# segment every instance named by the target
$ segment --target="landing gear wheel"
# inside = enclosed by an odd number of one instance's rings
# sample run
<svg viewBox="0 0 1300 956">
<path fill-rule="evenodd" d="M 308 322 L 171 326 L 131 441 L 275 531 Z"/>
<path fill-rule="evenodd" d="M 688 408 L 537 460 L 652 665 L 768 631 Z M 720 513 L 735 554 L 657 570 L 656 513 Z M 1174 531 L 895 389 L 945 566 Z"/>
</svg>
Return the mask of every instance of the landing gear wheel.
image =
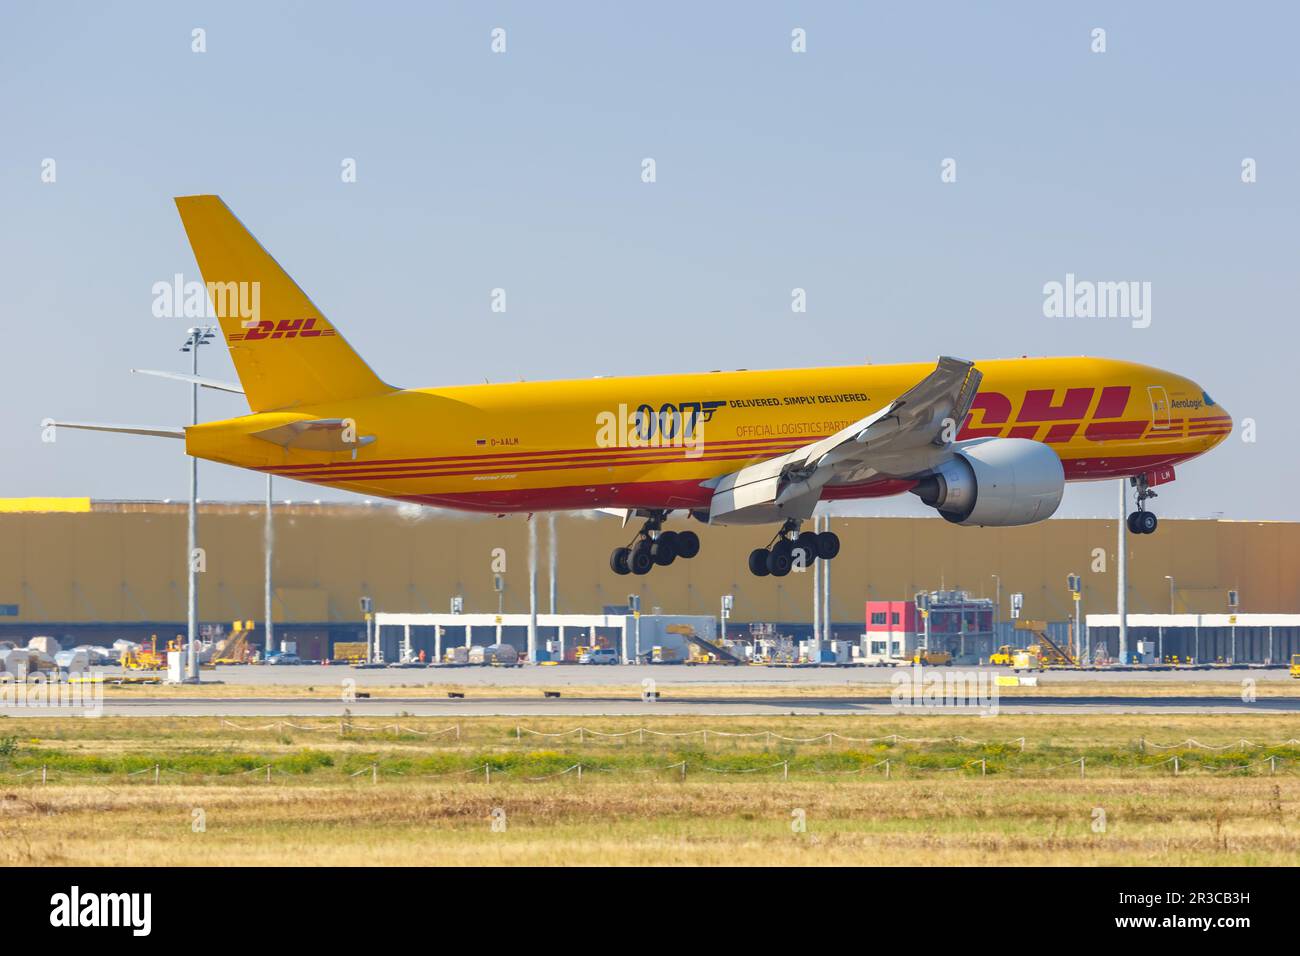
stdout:
<svg viewBox="0 0 1300 956">
<path fill-rule="evenodd" d="M 660 566 L 669 566 L 677 556 L 676 537 L 676 532 L 661 532 L 659 536 L 650 547 L 650 553 L 655 563 Z"/>
<path fill-rule="evenodd" d="M 792 553 L 793 549 L 791 543 L 787 540 L 782 540 L 771 548 L 767 556 L 767 570 L 773 577 L 782 577 L 788 575 L 793 564 Z"/>
<path fill-rule="evenodd" d="M 768 558 L 769 552 L 764 548 L 757 548 L 750 553 L 748 561 L 749 569 L 752 574 L 758 577 L 763 577 L 769 575 L 768 566 Z"/>
<path fill-rule="evenodd" d="M 819 555 L 817 544 L 817 534 L 813 532 L 803 532 L 797 536 L 793 543 L 792 559 L 803 568 L 810 568 Z"/>
<path fill-rule="evenodd" d="M 611 555 L 610 564 L 612 570 L 619 575 L 626 575 L 630 573 L 631 569 L 629 563 L 631 552 L 627 547 L 615 548 Z"/>
<path fill-rule="evenodd" d="M 695 557 L 700 551 L 700 541 L 698 535 L 692 531 L 676 532 L 676 542 L 677 556 L 683 559 L 689 559 Z"/>
<path fill-rule="evenodd" d="M 834 532 L 826 531 L 817 534 L 817 556 L 825 560 L 830 560 L 836 557 L 840 550 L 840 542 L 838 537 Z"/>
<path fill-rule="evenodd" d="M 629 565 L 632 573 L 639 576 L 647 574 L 656 563 L 648 547 L 639 546 L 630 553 Z"/>
<path fill-rule="evenodd" d="M 1153 534 L 1158 525 L 1158 518 L 1154 513 L 1144 510 L 1131 512 L 1126 521 L 1129 531 L 1134 534 Z"/>
<path fill-rule="evenodd" d="M 1154 532 L 1158 524 L 1158 520 L 1155 514 L 1147 511 L 1145 503 L 1148 499 L 1158 497 L 1157 493 L 1151 489 L 1147 475 L 1140 475 L 1129 479 L 1130 484 L 1134 487 L 1137 510 L 1129 514 L 1127 521 L 1128 527 L 1131 532 L 1137 534 L 1150 534 Z"/>
</svg>

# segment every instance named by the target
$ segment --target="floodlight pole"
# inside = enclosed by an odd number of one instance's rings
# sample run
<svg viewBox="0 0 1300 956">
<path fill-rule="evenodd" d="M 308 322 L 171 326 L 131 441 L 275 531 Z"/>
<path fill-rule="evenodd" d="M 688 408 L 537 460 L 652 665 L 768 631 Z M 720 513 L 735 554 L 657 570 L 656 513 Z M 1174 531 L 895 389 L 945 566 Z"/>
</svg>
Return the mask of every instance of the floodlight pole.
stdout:
<svg viewBox="0 0 1300 956">
<path fill-rule="evenodd" d="M 549 613 L 554 614 L 558 613 L 558 596 L 557 567 L 558 563 L 555 512 L 547 512 L 548 538 L 549 578 Z"/>
<path fill-rule="evenodd" d="M 272 475 L 268 473 L 266 477 L 264 540 L 265 562 L 264 582 L 265 618 L 265 651 L 268 655 L 277 649 L 274 638 L 272 605 L 273 601 L 272 573 L 273 551 L 273 534 Z"/>
<path fill-rule="evenodd" d="M 1127 505 L 1126 478 L 1121 477 L 1119 484 L 1119 499 L 1117 561 L 1117 603 L 1118 625 L 1118 652 L 1121 665 L 1128 663 L 1127 580 L 1126 547 L 1126 513 Z"/>
<path fill-rule="evenodd" d="M 817 559 L 814 553 L 812 563 L 812 582 L 813 602 L 812 629 L 814 642 L 820 645 L 823 631 L 821 618 L 823 602 L 821 580 L 822 568 L 825 563 Z M 814 533 L 820 530 L 820 516 L 814 516 Z"/>
<path fill-rule="evenodd" d="M 199 671 L 197 649 L 198 617 L 197 612 L 198 575 L 197 560 L 197 457 L 190 455 L 189 497 L 187 519 L 187 551 L 186 560 L 188 571 L 186 681 L 199 682 Z M 193 377 L 198 378 L 198 349 L 212 335 L 212 329 L 203 327 L 194 327 L 188 330 L 188 337 L 182 350 L 191 352 Z M 198 382 L 191 382 L 191 424 L 196 426 L 198 422 Z"/>
<path fill-rule="evenodd" d="M 537 609 L 538 559 L 537 516 L 535 513 L 528 516 L 529 619 L 527 633 L 527 651 L 529 665 L 535 665 L 538 661 Z"/>
<path fill-rule="evenodd" d="M 995 580 L 994 632 L 996 640 L 1000 641 L 1000 616 L 1001 594 L 1001 584 L 1000 575 L 996 574 L 990 574 Z"/>
<path fill-rule="evenodd" d="M 833 638 L 833 631 L 831 615 L 831 561 L 822 561 L 822 570 L 821 581 L 822 593 L 820 597 L 822 604 L 821 621 L 825 636 L 825 642 L 828 646 Z M 823 518 L 823 530 L 829 532 L 831 529 L 830 516 L 826 514 Z"/>
</svg>

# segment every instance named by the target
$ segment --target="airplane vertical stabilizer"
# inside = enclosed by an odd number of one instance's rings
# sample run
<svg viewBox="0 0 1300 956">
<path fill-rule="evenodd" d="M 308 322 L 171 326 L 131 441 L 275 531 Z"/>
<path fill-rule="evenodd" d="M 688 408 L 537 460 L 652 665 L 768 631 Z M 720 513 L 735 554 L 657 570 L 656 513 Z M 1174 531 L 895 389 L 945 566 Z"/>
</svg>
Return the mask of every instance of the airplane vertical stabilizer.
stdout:
<svg viewBox="0 0 1300 956">
<path fill-rule="evenodd" d="M 287 409 L 394 390 L 382 382 L 319 311 L 303 291 L 257 241 L 217 195 L 177 197 L 176 204 L 252 412 Z"/>
</svg>

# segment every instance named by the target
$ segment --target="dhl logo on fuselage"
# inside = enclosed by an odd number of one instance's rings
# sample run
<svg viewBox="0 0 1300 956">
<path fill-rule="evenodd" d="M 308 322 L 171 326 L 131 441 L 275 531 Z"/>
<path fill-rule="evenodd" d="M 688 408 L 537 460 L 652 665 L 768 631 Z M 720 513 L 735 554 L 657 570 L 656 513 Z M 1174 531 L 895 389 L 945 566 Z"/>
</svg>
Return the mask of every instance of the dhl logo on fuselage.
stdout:
<svg viewBox="0 0 1300 956">
<path fill-rule="evenodd" d="M 307 338 L 336 335 L 335 331 L 327 326 L 316 328 L 317 318 L 282 319 L 277 322 L 269 320 L 262 320 L 240 332 L 233 332 L 228 336 L 231 341 L 273 340 L 278 339 Z"/>
<path fill-rule="evenodd" d="M 1067 388 L 1064 397 L 1056 404 L 1054 389 L 1027 389 L 1012 426 L 1013 401 L 1008 396 L 996 391 L 982 391 L 978 393 L 958 435 L 959 440 L 982 437 L 1003 437 L 1007 425 L 1012 425 L 1005 437 L 1036 439 L 1042 427 L 1047 425 L 1045 443 L 1066 443 L 1074 437 L 1092 407 L 1097 388 L 1092 387 Z M 1091 417 L 1095 420 L 1085 429 L 1084 436 L 1093 441 L 1121 440 L 1140 437 L 1150 421 L 1149 417 L 1132 420 L 1122 420 L 1131 392 L 1131 385 L 1103 387 Z M 972 427 L 976 411 L 981 413 L 981 427 Z"/>
<path fill-rule="evenodd" d="M 1138 440 L 1150 429 L 1155 432 L 1181 431 L 1182 419 L 1170 419 L 1167 405 L 1162 416 L 1154 406 L 1131 418 L 1124 417 L 1132 391 L 1129 385 L 1067 388 L 1059 403 L 1055 399 L 1057 389 L 1027 389 L 1013 419 L 1014 402 L 1007 395 L 994 391 L 979 391 L 957 436 L 959 440 L 984 437 L 1007 437 L 1039 440 L 1049 444 L 1065 444 L 1075 438 L 1082 426 L 1084 439 L 1096 442 Z M 1230 427 L 1230 419 L 1224 415 L 1189 420 L 1188 428 L 1193 433 Z M 1181 408 L 1210 408 L 1199 401 L 1184 401 L 1168 403 Z M 974 425 L 978 413 L 980 424 Z"/>
</svg>

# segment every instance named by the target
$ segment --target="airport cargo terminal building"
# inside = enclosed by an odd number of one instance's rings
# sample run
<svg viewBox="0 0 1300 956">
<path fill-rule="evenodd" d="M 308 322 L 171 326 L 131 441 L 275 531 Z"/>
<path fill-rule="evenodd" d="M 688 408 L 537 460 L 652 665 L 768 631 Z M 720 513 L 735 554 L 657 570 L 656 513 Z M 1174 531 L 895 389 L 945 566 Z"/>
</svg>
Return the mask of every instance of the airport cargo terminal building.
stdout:
<svg viewBox="0 0 1300 956">
<path fill-rule="evenodd" d="M 370 597 L 377 612 L 444 612 L 458 595 L 466 612 L 529 611 L 528 518 L 458 514 L 387 503 L 275 503 L 274 508 L 274 609 L 278 639 L 296 641 L 304 659 L 328 655 L 335 641 L 364 639 L 360 598 Z M 0 510 L 0 641 L 52 635 L 64 643 L 110 644 L 118 638 L 163 642 L 186 629 L 185 502 L 6 499 Z M 1010 618 L 1010 594 L 1023 593 L 1023 617 L 1061 623 L 1074 614 L 1066 575 L 1082 575 L 1084 614 L 1116 613 L 1116 520 L 1060 518 L 1021 528 L 965 528 L 937 518 L 836 518 L 830 520 L 843 548 L 831 566 L 831 614 L 837 637 L 854 640 L 865 631 L 864 602 L 908 600 L 921 590 L 961 590 L 993 600 L 1002 623 Z M 716 528 L 689 522 L 701 537 L 701 555 L 640 576 L 615 576 L 608 555 L 632 533 L 606 514 L 538 515 L 538 612 L 593 613 L 627 606 L 629 594 L 638 594 L 644 613 L 718 615 L 721 595 L 733 596 L 732 634 L 762 622 L 792 633 L 807 633 L 813 614 L 812 573 L 755 579 L 745 567 L 749 551 L 769 542 L 771 527 Z M 1240 613 L 1279 613 L 1300 611 L 1300 523 L 1165 519 L 1154 536 L 1127 536 L 1129 614 L 1216 614 L 1228 612 L 1228 591 L 1238 591 Z M 201 503 L 198 537 L 205 569 L 199 576 L 199 620 L 211 626 L 253 618 L 260 642 L 264 599 L 264 503 Z"/>
</svg>

